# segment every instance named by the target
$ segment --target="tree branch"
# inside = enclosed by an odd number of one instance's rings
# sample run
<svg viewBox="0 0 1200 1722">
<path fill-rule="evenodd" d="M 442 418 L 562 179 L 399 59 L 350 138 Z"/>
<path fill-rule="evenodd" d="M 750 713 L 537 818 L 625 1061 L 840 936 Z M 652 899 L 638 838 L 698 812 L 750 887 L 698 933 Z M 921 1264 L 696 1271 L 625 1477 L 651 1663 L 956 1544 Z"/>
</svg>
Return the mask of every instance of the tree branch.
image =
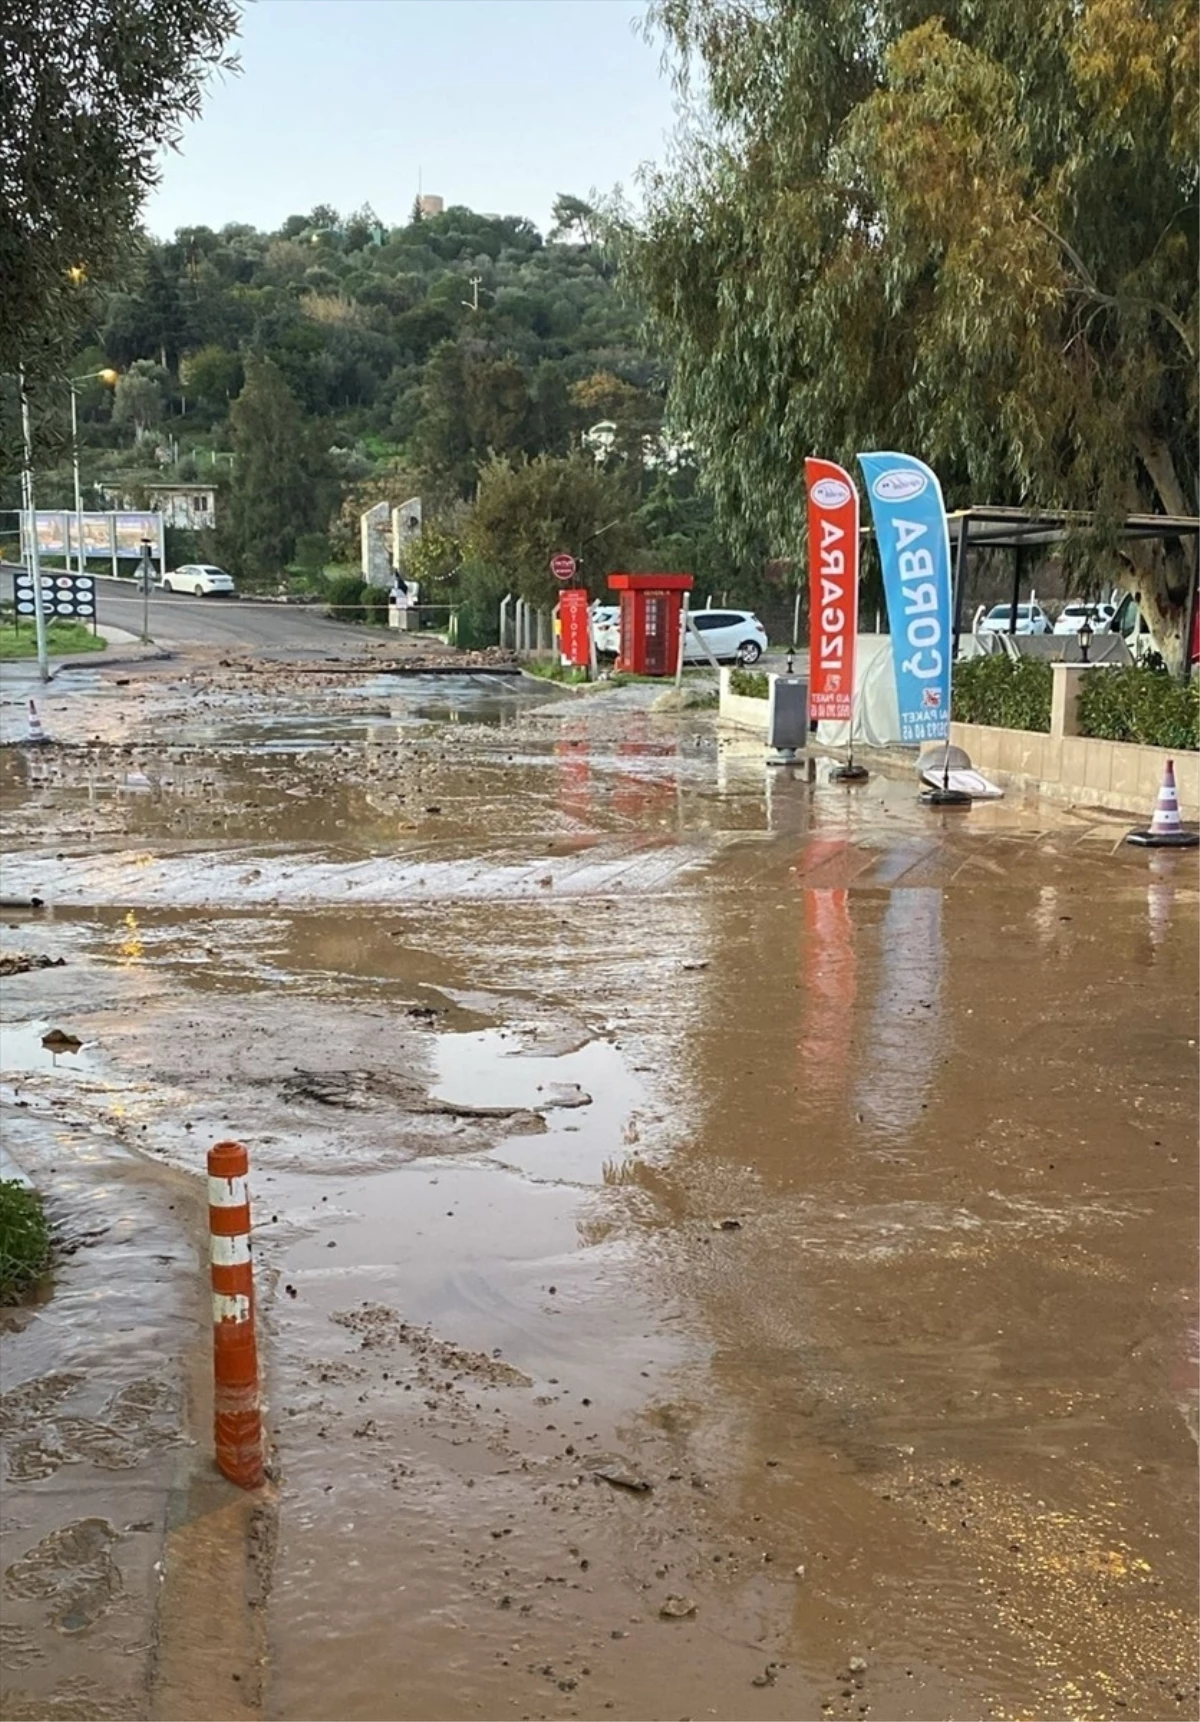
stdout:
<svg viewBox="0 0 1200 1722">
<path fill-rule="evenodd" d="M 1189 358 L 1195 361 L 1196 349 L 1191 333 L 1183 319 L 1168 306 L 1159 301 L 1139 296 L 1120 297 L 1106 293 L 1101 289 L 1079 254 L 1070 243 L 1032 210 L 1031 218 L 1060 248 L 1077 274 L 1083 290 L 1095 303 L 1119 309 L 1124 305 L 1139 305 L 1147 307 L 1171 327 L 1179 337 Z"/>
</svg>

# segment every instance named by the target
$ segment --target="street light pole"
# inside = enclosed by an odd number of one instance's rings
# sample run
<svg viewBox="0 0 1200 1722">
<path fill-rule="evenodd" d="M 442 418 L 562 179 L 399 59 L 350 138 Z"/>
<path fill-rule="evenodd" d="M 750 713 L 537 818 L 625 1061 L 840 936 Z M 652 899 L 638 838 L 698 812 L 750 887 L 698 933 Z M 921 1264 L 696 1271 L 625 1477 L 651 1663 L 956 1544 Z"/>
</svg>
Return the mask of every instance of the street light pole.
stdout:
<svg viewBox="0 0 1200 1722">
<path fill-rule="evenodd" d="M 33 445 L 30 410 L 24 370 L 22 366 L 18 372 L 23 440 L 22 496 L 27 526 L 28 564 L 32 580 L 36 647 L 40 680 L 49 681 L 48 648 L 41 582 L 40 556 L 37 527 L 33 465 Z"/>
<path fill-rule="evenodd" d="M 71 421 L 76 539 L 77 572 L 81 575 L 85 572 L 83 539 L 83 516 L 80 471 L 80 459 L 76 384 L 73 379 L 70 383 L 71 409 Z"/>
<path fill-rule="evenodd" d="M 77 571 L 81 576 L 86 572 L 80 463 L 80 448 L 78 422 L 78 405 L 77 388 L 80 383 L 98 379 L 109 385 L 115 384 L 119 374 L 111 368 L 106 367 L 84 376 L 69 379 L 71 398 L 71 421 L 75 511 L 77 546 Z"/>
</svg>

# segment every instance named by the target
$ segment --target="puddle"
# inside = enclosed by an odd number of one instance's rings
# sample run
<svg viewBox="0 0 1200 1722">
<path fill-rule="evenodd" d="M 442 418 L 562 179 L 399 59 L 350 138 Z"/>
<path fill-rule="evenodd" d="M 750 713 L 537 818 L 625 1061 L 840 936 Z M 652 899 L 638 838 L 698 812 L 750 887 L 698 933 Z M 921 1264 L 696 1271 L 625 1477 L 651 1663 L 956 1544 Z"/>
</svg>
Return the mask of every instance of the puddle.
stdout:
<svg viewBox="0 0 1200 1722">
<path fill-rule="evenodd" d="M 43 1038 L 59 1027 L 58 1023 L 47 1020 L 16 1024 L 0 1024 L 0 1074 L 52 1071 L 59 1073 L 91 1073 L 100 1068 L 103 1062 L 98 1049 L 84 1042 L 78 1048 L 43 1046 Z"/>
<path fill-rule="evenodd" d="M 547 1128 L 535 1136 L 511 1135 L 495 1150 L 499 1158 L 533 1179 L 598 1184 L 628 1155 L 630 1143 L 640 1139 L 639 1116 L 645 1116 L 651 1104 L 645 1084 L 610 1040 L 595 1040 L 576 1050 L 548 1057 L 523 1051 L 519 1034 L 508 1030 L 486 1030 L 468 1034 L 441 1035 L 436 1040 L 434 1097 L 461 1104 L 522 1107 L 544 1113 Z"/>
</svg>

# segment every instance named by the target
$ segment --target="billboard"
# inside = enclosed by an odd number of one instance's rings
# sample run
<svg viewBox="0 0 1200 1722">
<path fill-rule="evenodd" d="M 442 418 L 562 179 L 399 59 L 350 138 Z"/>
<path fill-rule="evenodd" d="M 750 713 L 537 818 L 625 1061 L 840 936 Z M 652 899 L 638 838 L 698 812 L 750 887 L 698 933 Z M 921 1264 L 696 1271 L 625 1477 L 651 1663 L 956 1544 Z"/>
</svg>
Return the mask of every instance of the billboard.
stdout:
<svg viewBox="0 0 1200 1722">
<path fill-rule="evenodd" d="M 85 512 L 82 516 L 85 556 L 131 561 L 140 560 L 142 541 L 149 540 L 155 559 L 162 565 L 165 553 L 163 516 L 158 511 L 119 511 L 115 512 Z M 38 511 L 36 515 L 38 552 L 40 556 L 72 558 L 78 554 L 77 517 L 73 511 Z M 28 558 L 29 534 L 29 515 L 22 515 L 22 541 Z"/>
</svg>

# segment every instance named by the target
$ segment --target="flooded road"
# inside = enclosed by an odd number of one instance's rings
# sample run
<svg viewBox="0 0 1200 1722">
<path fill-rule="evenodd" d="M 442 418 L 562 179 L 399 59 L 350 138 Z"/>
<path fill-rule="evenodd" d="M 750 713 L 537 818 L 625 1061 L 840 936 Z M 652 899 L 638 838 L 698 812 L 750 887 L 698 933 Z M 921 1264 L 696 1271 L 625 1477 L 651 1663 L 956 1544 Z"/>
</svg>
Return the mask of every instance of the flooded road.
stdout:
<svg viewBox="0 0 1200 1722">
<path fill-rule="evenodd" d="M 247 1713 L 288 1719 L 494 1716 L 1024 1718 L 1196 1715 L 1196 872 L 1188 857 L 1135 855 L 1115 820 L 1007 800 L 941 816 L 916 806 L 913 783 L 877 776 L 857 790 L 762 768 L 761 749 L 703 715 L 653 716 L 636 689 L 573 700 L 477 682 L 245 685 L 215 676 L 60 704 L 54 750 L 2 750 L 6 896 L 42 895 L 52 910 L 9 919 L 4 941 L 68 961 L 5 983 L 3 1069 L 14 1099 L 48 1106 L 162 1173 L 199 1172 L 209 1142 L 232 1133 L 251 1148 L 260 1312 L 279 1507 L 261 1687 Z M 55 1025 L 81 1039 L 73 1058 L 41 1046 Z"/>
</svg>

